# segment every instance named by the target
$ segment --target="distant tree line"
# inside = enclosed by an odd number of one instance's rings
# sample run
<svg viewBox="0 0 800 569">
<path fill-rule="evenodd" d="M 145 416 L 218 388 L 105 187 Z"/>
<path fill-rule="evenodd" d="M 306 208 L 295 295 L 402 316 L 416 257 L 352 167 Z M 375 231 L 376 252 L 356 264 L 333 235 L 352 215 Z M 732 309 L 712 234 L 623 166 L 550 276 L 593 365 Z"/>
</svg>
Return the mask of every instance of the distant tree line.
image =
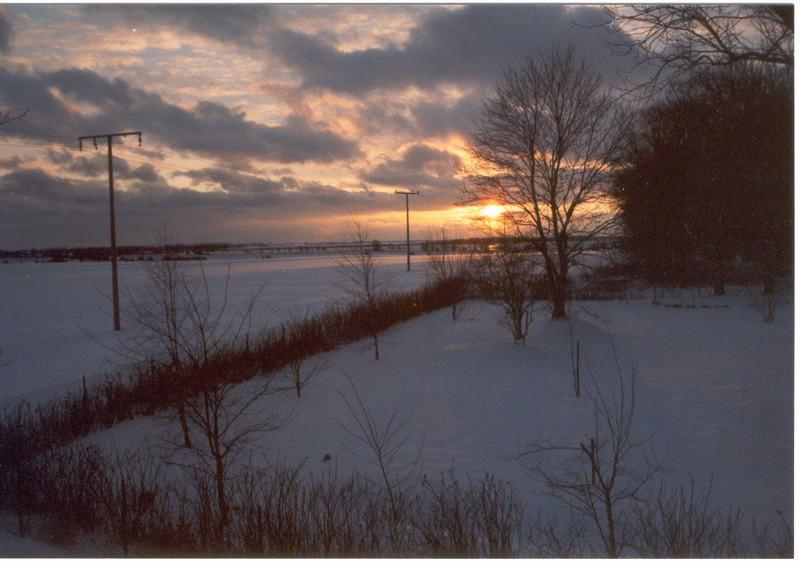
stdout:
<svg viewBox="0 0 800 569">
<path fill-rule="evenodd" d="M 110 247 L 55 247 L 53 248 L 10 250 L 0 250 L 0 259 L 43 259 L 52 262 L 63 262 L 72 260 L 85 261 L 110 261 Z M 198 257 L 209 253 L 229 250 L 234 246 L 224 243 L 200 243 L 191 245 L 177 244 L 154 247 L 150 246 L 117 246 L 118 255 L 136 260 L 151 257 L 156 254 L 165 254 L 180 257 Z"/>
</svg>

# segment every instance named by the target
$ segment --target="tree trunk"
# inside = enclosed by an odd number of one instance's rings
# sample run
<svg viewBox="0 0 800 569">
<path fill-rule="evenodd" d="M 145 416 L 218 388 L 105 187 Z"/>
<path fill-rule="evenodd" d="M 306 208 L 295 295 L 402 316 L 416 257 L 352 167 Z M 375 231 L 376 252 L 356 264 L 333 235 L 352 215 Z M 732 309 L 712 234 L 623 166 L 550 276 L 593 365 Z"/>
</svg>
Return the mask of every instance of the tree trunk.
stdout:
<svg viewBox="0 0 800 569">
<path fill-rule="evenodd" d="M 193 448 L 190 437 L 189 433 L 189 429 L 186 417 L 185 406 L 184 400 L 182 394 L 178 404 L 178 411 L 179 419 L 183 434 L 184 438 L 184 446 L 187 448 Z"/>
<path fill-rule="evenodd" d="M 615 527 L 615 521 L 613 515 L 613 503 L 611 498 L 610 491 L 606 490 L 605 493 L 605 504 L 608 529 L 608 534 L 607 553 L 610 558 L 617 558 L 618 554 L 616 542 Z"/>
<path fill-rule="evenodd" d="M 216 475 L 217 497 L 219 513 L 219 521 L 216 539 L 218 547 L 222 549 L 225 545 L 224 540 L 225 531 L 228 521 L 228 508 L 225 491 L 225 480 L 223 459 L 219 456 L 215 457 L 216 463 Z"/>
<path fill-rule="evenodd" d="M 375 302 L 371 296 L 368 296 L 368 301 L 370 316 L 370 326 L 371 328 L 376 361 L 379 361 L 379 345 L 378 340 L 379 328 L 377 320 L 377 307 Z"/>
<path fill-rule="evenodd" d="M 568 293 L 567 288 L 567 282 L 566 278 L 555 276 L 552 280 L 552 287 L 551 296 L 553 307 L 551 318 L 554 320 L 567 318 L 566 305 Z"/>
<path fill-rule="evenodd" d="M 714 284 L 713 296 L 723 296 L 725 293 L 725 261 L 721 252 L 720 251 L 716 251 L 713 268 L 714 272 L 713 278 Z"/>
<path fill-rule="evenodd" d="M 766 295 L 770 294 L 774 294 L 776 289 L 776 280 L 775 276 L 772 272 L 768 272 L 764 274 L 763 281 L 763 294 Z"/>
<path fill-rule="evenodd" d="M 565 294 L 563 294 L 563 291 L 557 290 L 554 293 L 552 300 L 553 306 L 551 317 L 553 320 L 560 319 L 567 319 L 566 308 L 566 301 Z"/>
</svg>

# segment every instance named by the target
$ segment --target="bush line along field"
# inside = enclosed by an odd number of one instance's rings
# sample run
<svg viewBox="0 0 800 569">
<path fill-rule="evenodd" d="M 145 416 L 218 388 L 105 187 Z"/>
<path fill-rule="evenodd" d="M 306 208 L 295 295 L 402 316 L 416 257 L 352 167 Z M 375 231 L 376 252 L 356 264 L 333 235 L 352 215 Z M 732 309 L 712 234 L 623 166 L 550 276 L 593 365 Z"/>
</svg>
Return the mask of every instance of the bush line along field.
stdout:
<svg viewBox="0 0 800 569">
<path fill-rule="evenodd" d="M 91 388 L 84 386 L 80 392 L 70 393 L 62 399 L 34 407 L 25 400 L 3 409 L 0 421 L 0 465 L 14 465 L 53 447 L 66 444 L 98 428 L 106 428 L 137 415 L 149 415 L 176 405 L 173 396 L 179 384 L 186 395 L 196 394 L 201 386 L 195 378 L 225 369 L 225 376 L 230 383 L 239 383 L 260 374 L 269 375 L 294 362 L 370 336 L 373 321 L 380 331 L 405 320 L 448 306 L 459 295 L 454 294 L 454 282 L 439 281 L 412 292 L 392 292 L 379 294 L 372 313 L 365 303 L 354 302 L 344 305 L 335 305 L 309 317 L 284 323 L 269 330 L 251 344 L 249 340 L 239 345 L 230 345 L 214 354 L 205 365 L 208 369 L 178 369 L 152 360 L 138 364 L 128 373 L 106 374 L 105 381 Z M 9 495 L 3 478 L 3 495 Z"/>
</svg>

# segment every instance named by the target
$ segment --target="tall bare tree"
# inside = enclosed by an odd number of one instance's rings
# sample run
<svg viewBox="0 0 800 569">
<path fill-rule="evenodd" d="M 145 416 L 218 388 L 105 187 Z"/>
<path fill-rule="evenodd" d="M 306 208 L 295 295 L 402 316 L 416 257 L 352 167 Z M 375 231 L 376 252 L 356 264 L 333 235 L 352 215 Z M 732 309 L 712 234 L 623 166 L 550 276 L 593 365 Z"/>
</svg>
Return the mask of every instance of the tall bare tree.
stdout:
<svg viewBox="0 0 800 569">
<path fill-rule="evenodd" d="M 207 277 L 201 265 L 193 267 L 170 253 L 170 244 L 174 239 L 166 228 L 161 228 L 155 238 L 160 250 L 154 260 L 146 262 L 148 280 L 145 286 L 135 292 L 127 290 L 128 303 L 123 309 L 124 318 L 135 326 L 124 342 L 123 350 L 138 359 L 142 354 L 148 354 L 152 361 L 168 367 L 176 378 L 173 395 L 175 407 L 183 430 L 185 447 L 192 447 L 186 415 L 187 402 L 194 390 L 185 382 L 198 370 L 206 366 L 213 357 L 231 344 L 241 340 L 248 341 L 254 305 L 266 284 L 262 286 L 250 300 L 243 313 L 232 314 L 227 308 L 229 298 L 230 268 L 226 276 L 225 286 L 216 307 L 212 298 Z"/>
<path fill-rule="evenodd" d="M 254 448 L 256 441 L 266 433 L 279 429 L 291 419 L 291 413 L 281 418 L 278 413 L 271 412 L 264 398 L 284 390 L 273 387 L 271 375 L 265 378 L 258 377 L 244 383 L 234 384 L 224 364 L 206 370 L 194 379 L 201 385 L 200 395 L 186 399 L 185 407 L 186 417 L 195 434 L 195 444 L 187 449 L 181 441 L 166 441 L 168 450 L 173 452 L 178 465 L 197 476 L 200 484 L 211 483 L 211 494 L 214 504 L 212 533 L 215 547 L 225 549 L 228 524 L 231 520 L 229 483 L 238 464 L 238 460 L 245 451 Z"/>
<path fill-rule="evenodd" d="M 343 279 L 342 288 L 356 299 L 366 304 L 368 315 L 368 330 L 373 339 L 375 359 L 379 361 L 379 345 L 378 338 L 379 328 L 376 311 L 379 292 L 378 271 L 378 262 L 372 254 L 373 248 L 368 229 L 358 218 L 353 218 L 346 225 L 344 229 L 344 237 L 351 248 L 342 253 L 339 263 L 339 269 Z"/>
<path fill-rule="evenodd" d="M 573 47 L 528 59 L 524 65 L 506 70 L 502 81 L 487 100 L 467 147 L 472 159 L 464 169 L 466 175 L 463 196 L 465 203 L 499 203 L 505 206 L 517 234 L 529 237 L 543 259 L 549 286 L 553 318 L 565 318 L 569 289 L 569 271 L 579 260 L 591 241 L 608 230 L 616 221 L 617 217 L 608 195 L 613 163 L 620 153 L 623 130 L 628 119 L 619 105 L 603 86 L 602 78 L 583 61 L 577 61 Z"/>
<path fill-rule="evenodd" d="M 646 87 L 645 93 L 659 90 L 676 80 L 703 67 L 732 65 L 744 61 L 793 66 L 793 5 L 741 4 L 652 4 L 612 6 L 604 8 L 610 24 L 626 32 L 610 45 L 616 54 L 634 56 L 637 62 L 635 69 L 650 68 L 651 72 L 644 81 L 631 81 L 630 88 Z"/>
</svg>

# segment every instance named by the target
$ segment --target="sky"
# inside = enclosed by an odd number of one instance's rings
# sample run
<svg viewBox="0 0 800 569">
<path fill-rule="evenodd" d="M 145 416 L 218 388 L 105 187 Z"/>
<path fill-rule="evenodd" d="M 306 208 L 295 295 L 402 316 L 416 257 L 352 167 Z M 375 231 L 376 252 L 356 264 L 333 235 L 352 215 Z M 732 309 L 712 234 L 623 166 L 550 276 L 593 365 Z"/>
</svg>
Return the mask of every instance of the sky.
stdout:
<svg viewBox="0 0 800 569">
<path fill-rule="evenodd" d="M 11 4 L 0 7 L 0 109 L 15 114 L 28 111 L 23 119 L 0 126 L 0 249 L 107 245 L 109 241 L 107 139 L 77 143 L 80 136 L 141 130 L 141 148 L 136 136 L 113 138 L 117 241 L 119 245 L 151 244 L 166 229 L 178 242 L 294 243 L 342 240 L 345 222 L 357 217 L 375 239 L 405 239 L 405 199 L 394 191 L 420 191 L 410 199 L 412 239 L 420 239 L 443 225 L 454 233 L 469 233 L 474 211 L 459 207 L 459 167 L 468 158 L 465 147 L 475 120 L 506 68 L 522 64 L 526 58 L 569 44 L 612 84 L 617 72 L 631 64 L 612 55 L 605 41 L 622 32 L 604 23 L 606 19 L 599 6 L 542 4 L 479 5 L 355 4 L 345 5 Z"/>
</svg>

